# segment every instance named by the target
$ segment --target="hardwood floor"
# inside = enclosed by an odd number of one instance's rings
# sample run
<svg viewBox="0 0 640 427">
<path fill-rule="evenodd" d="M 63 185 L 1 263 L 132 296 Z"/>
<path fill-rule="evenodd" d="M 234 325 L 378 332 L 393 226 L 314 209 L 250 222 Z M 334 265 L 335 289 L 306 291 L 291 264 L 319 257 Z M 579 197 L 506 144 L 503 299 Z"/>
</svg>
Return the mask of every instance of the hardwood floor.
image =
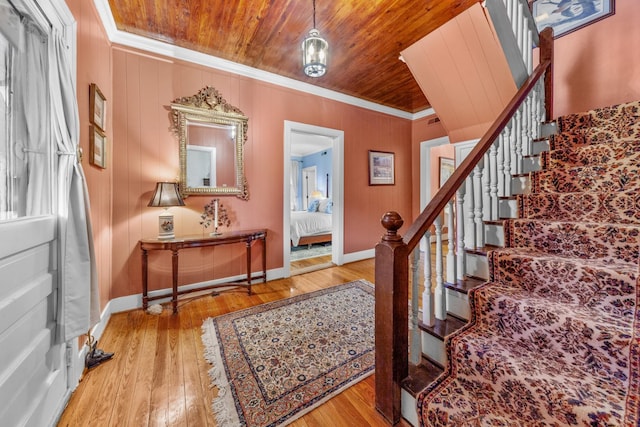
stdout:
<svg viewBox="0 0 640 427">
<path fill-rule="evenodd" d="M 172 315 L 168 304 L 161 315 L 146 314 L 141 309 L 112 315 L 98 346 L 102 350 L 115 353 L 113 359 L 85 373 L 57 426 L 216 426 L 210 405 L 218 390 L 210 386 L 208 374 L 209 365 L 203 357 L 204 349 L 201 340 L 201 325 L 206 318 L 263 303 L 305 293 L 362 278 L 374 282 L 374 260 L 370 259 L 337 267 L 328 268 L 254 286 L 254 294 L 249 297 L 244 289 L 223 292 L 213 297 L 209 295 L 181 300 L 178 314 Z M 290 425 L 299 427 L 326 426 L 384 426 L 389 425 L 375 409 L 374 402 L 375 395 L 374 374 L 343 392 Z M 401 426 L 409 426 L 403 419 Z"/>
</svg>

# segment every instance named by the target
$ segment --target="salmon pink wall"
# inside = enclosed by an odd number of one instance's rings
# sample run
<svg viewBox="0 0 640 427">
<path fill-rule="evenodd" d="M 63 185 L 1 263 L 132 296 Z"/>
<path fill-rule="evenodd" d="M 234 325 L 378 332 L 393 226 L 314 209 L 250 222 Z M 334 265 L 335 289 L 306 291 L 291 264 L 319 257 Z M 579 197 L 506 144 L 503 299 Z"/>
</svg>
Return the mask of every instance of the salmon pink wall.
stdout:
<svg viewBox="0 0 640 427">
<path fill-rule="evenodd" d="M 413 173 L 412 176 L 412 217 L 410 222 L 420 214 L 420 160 L 420 143 L 442 137 L 447 135 L 441 121 L 437 120 L 437 116 L 435 114 L 420 119 L 414 120 L 412 124 L 412 144 L 411 148 L 412 168 Z M 405 223 L 407 222 L 407 218 L 405 218 Z M 432 190 L 431 194 L 435 194 Z"/>
<path fill-rule="evenodd" d="M 77 96 L 80 119 L 80 145 L 84 154 L 82 163 L 90 196 L 92 226 L 97 263 L 101 308 L 112 298 L 111 288 L 111 176 L 113 169 L 111 160 L 112 130 L 112 103 L 111 47 L 92 2 L 84 0 L 65 0 L 77 23 Z M 107 155 L 107 169 L 102 169 L 90 164 L 89 159 L 90 148 L 89 143 L 90 128 L 89 115 L 89 88 L 91 83 L 96 83 L 107 100 L 105 132 L 108 140 Z"/>
<path fill-rule="evenodd" d="M 113 67 L 113 214 L 112 297 L 140 293 L 141 269 L 139 239 L 157 236 L 157 209 L 146 207 L 156 181 L 177 179 L 179 173 L 178 142 L 170 129 L 168 106 L 175 98 L 192 95 L 205 86 L 214 86 L 229 103 L 241 109 L 249 119 L 248 141 L 245 147 L 245 168 L 251 197 L 247 202 L 234 197 L 223 197 L 222 202 L 232 218 L 232 229 L 268 228 L 268 269 L 283 267 L 282 241 L 284 166 L 284 120 L 343 130 L 345 135 L 344 150 L 344 248 L 346 254 L 372 249 L 384 232 L 379 222 L 385 211 L 393 209 L 408 217 L 411 209 L 411 121 L 390 116 L 308 94 L 216 70 L 118 46 L 112 48 Z M 180 284 L 191 283 L 239 274 L 244 270 L 244 247 L 239 246 L 189 250 L 180 255 Z M 369 187 L 367 153 L 370 149 L 396 152 L 396 185 Z M 199 223 L 203 207 L 212 197 L 193 196 L 186 199 L 186 206 L 174 208 L 176 234 L 208 234 Z M 150 258 L 150 289 L 170 287 L 170 253 L 151 253 Z"/>
<path fill-rule="evenodd" d="M 596 108 L 640 99 L 640 24 L 640 0 L 616 0 L 615 5 L 615 14 L 572 33 L 563 36 L 555 40 L 554 47 L 555 72 L 554 83 L 554 116 Z"/>
</svg>

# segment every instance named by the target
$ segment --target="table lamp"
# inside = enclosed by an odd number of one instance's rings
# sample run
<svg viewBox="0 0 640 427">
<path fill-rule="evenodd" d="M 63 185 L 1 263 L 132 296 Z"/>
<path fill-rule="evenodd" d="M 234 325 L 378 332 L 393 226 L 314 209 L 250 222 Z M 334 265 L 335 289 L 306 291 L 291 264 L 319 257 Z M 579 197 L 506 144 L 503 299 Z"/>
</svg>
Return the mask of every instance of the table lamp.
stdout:
<svg viewBox="0 0 640 427">
<path fill-rule="evenodd" d="M 179 192 L 178 183 L 172 182 L 157 182 L 154 193 L 148 205 L 150 207 L 163 207 L 164 209 L 159 216 L 159 232 L 158 239 L 163 240 L 173 239 L 175 237 L 174 232 L 174 220 L 173 215 L 167 208 L 174 206 L 184 206 L 185 204 Z"/>
</svg>

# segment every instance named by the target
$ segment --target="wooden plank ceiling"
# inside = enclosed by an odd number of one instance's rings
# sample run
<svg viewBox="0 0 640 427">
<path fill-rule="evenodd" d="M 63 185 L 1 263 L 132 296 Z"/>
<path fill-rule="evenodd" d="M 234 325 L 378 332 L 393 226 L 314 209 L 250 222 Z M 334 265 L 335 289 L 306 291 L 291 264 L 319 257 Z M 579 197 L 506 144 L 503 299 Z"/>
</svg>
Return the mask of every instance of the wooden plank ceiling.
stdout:
<svg viewBox="0 0 640 427">
<path fill-rule="evenodd" d="M 330 48 L 327 74 L 319 78 L 307 78 L 302 71 L 300 47 L 302 41 L 313 25 L 313 0 L 108 0 L 118 29 L 208 54 L 404 111 L 413 113 L 429 108 L 429 103 L 413 78 L 408 68 L 399 58 L 400 52 L 480 0 L 316 0 L 316 27 L 329 43 Z"/>
</svg>

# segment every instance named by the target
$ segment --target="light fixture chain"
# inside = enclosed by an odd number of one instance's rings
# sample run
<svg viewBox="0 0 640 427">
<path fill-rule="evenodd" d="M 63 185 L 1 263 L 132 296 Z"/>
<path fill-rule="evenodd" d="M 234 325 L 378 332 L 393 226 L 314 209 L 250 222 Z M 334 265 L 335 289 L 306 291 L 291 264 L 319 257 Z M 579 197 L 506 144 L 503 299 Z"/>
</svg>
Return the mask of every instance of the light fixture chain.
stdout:
<svg viewBox="0 0 640 427">
<path fill-rule="evenodd" d="M 313 0 L 313 27 L 315 30 L 316 26 L 316 4 L 315 0 Z"/>
</svg>

